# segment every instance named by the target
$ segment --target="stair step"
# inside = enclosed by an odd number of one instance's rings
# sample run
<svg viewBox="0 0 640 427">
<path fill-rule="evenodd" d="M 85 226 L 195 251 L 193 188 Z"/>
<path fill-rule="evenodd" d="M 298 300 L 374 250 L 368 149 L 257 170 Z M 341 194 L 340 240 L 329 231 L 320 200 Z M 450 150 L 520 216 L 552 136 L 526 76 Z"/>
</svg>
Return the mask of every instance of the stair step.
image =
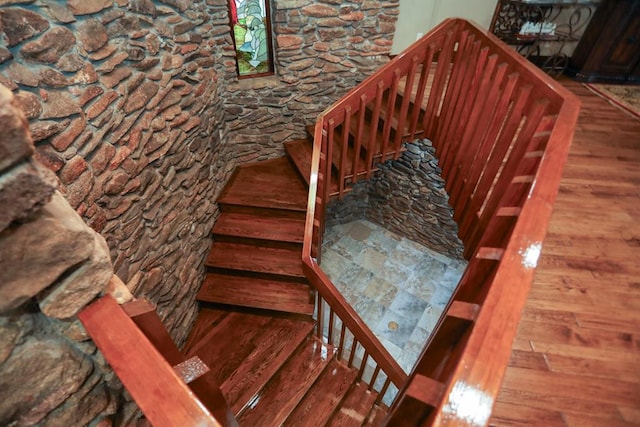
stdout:
<svg viewBox="0 0 640 427">
<path fill-rule="evenodd" d="M 333 358 L 321 375 L 285 422 L 284 426 L 294 426 L 317 427 L 324 426 L 331 416 L 334 410 L 349 390 L 357 375 L 357 369 L 350 368 Z"/>
<path fill-rule="evenodd" d="M 338 409 L 328 423 L 327 426 L 332 427 L 360 427 L 366 421 L 378 395 L 378 393 L 369 390 L 367 384 L 360 382 L 354 383 Z"/>
<path fill-rule="evenodd" d="M 221 384 L 236 370 L 240 367 L 243 362 L 257 347 L 255 343 L 265 332 L 269 328 L 272 318 L 260 315 L 234 312 L 229 312 L 226 316 L 193 345 L 186 354 L 187 358 L 196 355 L 210 368 L 217 383 Z"/>
<path fill-rule="evenodd" d="M 288 358 L 313 330 L 314 323 L 310 322 L 304 323 L 286 319 L 274 319 L 273 327 L 261 334 L 261 341 L 257 348 L 242 364 L 221 386 L 222 391 L 233 413 L 238 415 L 246 406 L 260 391 L 282 366 Z"/>
<path fill-rule="evenodd" d="M 205 307 L 201 307 L 199 311 L 195 322 L 181 351 L 184 354 L 188 354 L 193 347 L 211 330 L 215 328 L 216 326 L 229 312 L 224 310 L 213 309 Z"/>
<path fill-rule="evenodd" d="M 314 303 L 310 301 L 310 289 L 308 285 L 304 284 L 264 279 L 260 278 L 208 273 L 196 298 L 201 301 L 231 305 L 311 315 L 314 311 Z"/>
<path fill-rule="evenodd" d="M 300 218 L 289 218 L 267 217 L 256 215 L 228 212 L 222 212 L 213 228 L 212 233 L 219 236 L 237 237 L 295 243 L 302 243 L 304 239 L 304 234 L 305 220 Z"/>
<path fill-rule="evenodd" d="M 309 139 L 303 138 L 305 139 L 300 139 L 284 142 L 285 150 L 295 165 L 300 175 L 309 186 L 312 164 L 312 159 L 313 147 L 312 143 Z"/>
<path fill-rule="evenodd" d="M 366 427 L 377 427 L 381 426 L 384 419 L 388 413 L 388 408 L 384 405 L 374 405 L 368 418 L 364 425 Z"/>
<path fill-rule="evenodd" d="M 220 242 L 215 242 L 206 260 L 205 265 L 209 267 L 281 276 L 296 279 L 306 280 L 302 267 L 301 249 L 276 248 L 238 243 Z"/>
<path fill-rule="evenodd" d="M 306 212 L 307 200 L 307 187 L 299 177 L 297 172 L 286 157 L 282 157 L 265 161 L 245 164 L 238 166 L 218 199 L 218 203 L 232 205 L 291 210 Z"/>
<path fill-rule="evenodd" d="M 311 140 L 307 139 L 298 139 L 300 140 L 289 141 L 284 143 L 286 151 L 298 170 L 300 175 L 304 178 L 308 186 L 309 184 L 311 170 L 313 146 Z M 336 175 L 332 173 L 330 193 L 331 196 L 338 194 L 339 188 L 338 180 Z"/>
<path fill-rule="evenodd" d="M 269 382 L 262 392 L 249 404 L 247 408 L 238 418 L 238 424 L 249 426 L 280 426 L 303 398 L 307 391 L 320 375 L 335 353 L 335 348 L 326 345 L 313 336 L 307 339 L 296 351 Z"/>
</svg>

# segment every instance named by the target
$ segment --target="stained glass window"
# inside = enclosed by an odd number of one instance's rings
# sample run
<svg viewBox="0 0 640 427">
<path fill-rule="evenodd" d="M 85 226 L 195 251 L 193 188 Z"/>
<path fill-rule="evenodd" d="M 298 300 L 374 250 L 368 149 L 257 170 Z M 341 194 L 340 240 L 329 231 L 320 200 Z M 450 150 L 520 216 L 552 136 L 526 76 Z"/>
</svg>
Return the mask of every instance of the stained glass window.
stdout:
<svg viewBox="0 0 640 427">
<path fill-rule="evenodd" d="M 239 77 L 252 77 L 271 74 L 273 73 L 270 14 L 268 0 L 229 0 L 232 31 L 236 52 L 237 69 Z"/>
</svg>

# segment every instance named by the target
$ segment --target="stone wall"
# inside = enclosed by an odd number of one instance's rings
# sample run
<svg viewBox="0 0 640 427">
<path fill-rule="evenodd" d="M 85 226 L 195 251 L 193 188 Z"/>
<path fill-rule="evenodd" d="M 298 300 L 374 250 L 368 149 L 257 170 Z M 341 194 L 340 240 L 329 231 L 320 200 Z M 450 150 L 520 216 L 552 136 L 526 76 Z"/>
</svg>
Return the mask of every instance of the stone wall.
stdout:
<svg viewBox="0 0 640 427">
<path fill-rule="evenodd" d="M 342 200 L 332 200 L 327 209 L 327 226 L 365 218 L 411 240 L 419 243 L 441 254 L 457 259 L 463 259 L 463 246 L 457 235 L 457 226 L 453 220 L 451 208 L 448 204 L 448 197 L 437 161 L 434 148 L 429 140 L 419 140 L 405 145 L 407 149 L 398 160 L 385 162 L 369 181 L 358 182 Z"/>
<path fill-rule="evenodd" d="M 11 89 L 28 118 L 31 132 L 36 143 L 36 158 L 58 174 L 61 191 L 74 209 L 96 230 L 106 238 L 117 274 L 137 296 L 145 296 L 156 303 L 165 322 L 178 342 L 183 340 L 195 315 L 194 295 L 202 279 L 202 263 L 209 246 L 208 234 L 216 214 L 215 197 L 235 166 L 235 155 L 221 138 L 223 112 L 219 74 L 226 72 L 221 60 L 223 46 L 229 43 L 229 36 L 213 29 L 227 20 L 226 2 L 176 0 L 154 2 L 149 0 L 17 1 L 0 9 L 0 36 L 6 47 L 0 48 L 0 82 Z"/>
<path fill-rule="evenodd" d="M 224 94 L 229 137 L 241 162 L 259 160 L 284 155 L 282 143 L 288 139 L 305 137 L 305 125 L 314 124 L 317 115 L 365 78 L 387 62 L 398 14 L 399 0 L 354 0 L 350 1 L 330 0 L 272 0 L 272 15 L 274 39 L 275 76 L 268 78 L 244 80 L 228 85 Z M 230 68 L 228 74 L 235 74 L 234 52 L 230 51 L 226 63 Z"/>
<path fill-rule="evenodd" d="M 238 81 L 236 73 L 226 0 L 0 0 L 0 84 L 13 92 L 16 104 L 25 114 L 35 147 L 34 161 L 24 161 L 10 172 L 23 181 L 23 190 L 0 195 L 0 223 L 8 224 L 20 217 L 5 216 L 4 206 L 14 205 L 22 217 L 28 217 L 45 203 L 55 187 L 82 219 L 106 239 L 115 272 L 136 296 L 151 299 L 177 343 L 182 343 L 197 312 L 194 298 L 203 277 L 203 263 L 210 244 L 209 233 L 218 215 L 215 199 L 238 163 L 275 157 L 283 154 L 282 141 L 304 135 L 304 125 L 313 123 L 317 114 L 388 60 L 399 0 L 321 0 L 272 0 L 272 12 L 276 71 L 272 77 Z M 81 349 L 68 362 L 81 360 L 95 349 L 72 320 L 44 320 L 47 309 L 54 316 L 56 305 L 47 305 L 57 294 L 36 290 L 37 302 L 19 306 L 27 320 L 2 320 L 7 342 L 22 344 L 40 337 L 48 343 L 49 333 L 62 338 L 54 344 Z M 78 362 L 91 376 L 77 375 L 82 387 L 49 400 L 44 391 L 52 382 L 43 381 L 41 388 L 29 383 L 48 402 L 64 403 L 65 407 L 75 405 L 89 417 L 114 411 L 118 403 L 108 399 L 91 406 L 93 394 L 103 395 L 110 377 L 92 363 Z M 70 316 L 74 309 L 59 312 L 55 316 Z M 25 354 L 14 350 L 12 354 L 29 361 Z M 56 194 L 54 202 L 61 205 L 63 199 Z M 53 348 L 50 354 L 66 354 Z"/>
<path fill-rule="evenodd" d="M 448 197 L 435 154 L 435 150 L 430 141 L 425 139 L 406 144 L 407 149 L 397 161 L 390 161 L 380 166 L 380 170 L 372 181 L 369 194 L 369 205 L 367 219 L 425 246 L 441 254 L 458 259 L 463 259 L 463 245 L 457 236 L 457 226 L 453 219 L 453 212 L 448 203 Z"/>
<path fill-rule="evenodd" d="M 79 323 L 73 316 L 105 288 L 114 273 L 105 239 L 86 225 L 57 189 L 56 176 L 32 158 L 34 147 L 27 129 L 27 123 L 16 100 L 8 89 L 0 86 L 0 219 L 0 425 L 30 425 L 59 426 L 86 425 L 93 421 L 98 421 L 115 412 L 119 385 Z"/>
</svg>

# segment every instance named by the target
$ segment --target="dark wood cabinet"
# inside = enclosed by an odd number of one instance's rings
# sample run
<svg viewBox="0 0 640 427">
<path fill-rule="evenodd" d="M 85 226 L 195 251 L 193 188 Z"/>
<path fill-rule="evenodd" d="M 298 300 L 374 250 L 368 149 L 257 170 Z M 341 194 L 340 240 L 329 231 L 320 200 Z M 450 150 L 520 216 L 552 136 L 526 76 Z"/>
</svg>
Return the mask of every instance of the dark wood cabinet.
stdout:
<svg viewBox="0 0 640 427">
<path fill-rule="evenodd" d="M 595 13 L 573 55 L 568 70 L 569 74 L 582 81 L 601 81 L 640 84 L 640 0 L 603 0 Z"/>
</svg>

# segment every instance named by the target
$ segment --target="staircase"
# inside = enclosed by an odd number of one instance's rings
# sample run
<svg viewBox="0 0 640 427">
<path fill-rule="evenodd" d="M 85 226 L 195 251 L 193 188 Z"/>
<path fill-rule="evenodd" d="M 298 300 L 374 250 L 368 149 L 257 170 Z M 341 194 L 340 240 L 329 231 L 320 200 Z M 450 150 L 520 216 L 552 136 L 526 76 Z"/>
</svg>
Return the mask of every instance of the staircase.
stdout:
<svg viewBox="0 0 640 427">
<path fill-rule="evenodd" d="M 370 426 L 378 425 L 386 412 L 386 407 L 375 404 L 377 393 L 370 391 L 366 384 L 354 381 L 358 371 L 336 357 L 338 351 L 332 346 L 327 345 L 311 333 L 316 323 L 307 319 L 295 319 L 290 316 L 264 312 L 251 313 L 203 307 L 200 312 L 194 328 L 183 350 L 189 357 L 198 356 L 211 370 L 240 426 Z"/>
<path fill-rule="evenodd" d="M 388 410 L 370 384 L 361 381 L 362 373 L 352 365 L 354 355 L 346 356 L 337 348 L 318 337 L 314 316 L 316 296 L 305 275 L 301 261 L 313 145 L 314 126 L 307 127 L 308 137 L 284 143 L 287 156 L 238 166 L 217 201 L 222 211 L 212 231 L 213 244 L 205 263 L 208 272 L 197 296 L 202 308 L 182 352 L 188 357 L 198 356 L 213 372 L 213 380 L 219 384 L 229 406 L 241 426 L 379 426 Z M 359 132 L 355 123 L 337 128 L 336 148 L 331 156 L 330 197 L 342 196 L 357 179 L 368 178 L 376 169 L 374 165 L 386 159 L 396 157 L 401 149 L 383 141 L 395 139 L 403 100 L 401 87 L 396 94 L 396 104 L 389 115 L 378 105 L 370 105 L 364 118 L 368 123 L 375 119 L 377 131 L 358 136 L 371 142 L 367 146 L 355 143 L 354 136 Z"/>
<path fill-rule="evenodd" d="M 307 186 L 288 157 L 238 166 L 218 200 L 222 212 L 212 231 L 214 243 L 206 261 L 208 272 L 197 297 L 203 305 L 183 351 L 187 357 L 198 356 L 211 370 L 240 426 L 350 426 L 379 425 L 387 410 L 386 406 L 375 403 L 378 396 L 366 383 L 356 381 L 358 370 L 339 358 L 337 348 L 324 342 L 313 334 L 316 324 L 312 317 L 315 307 L 315 296 L 302 271 L 301 255 L 307 199 Z"/>
<path fill-rule="evenodd" d="M 447 20 L 319 115 L 311 138 L 286 143 L 287 157 L 239 166 L 218 200 L 222 212 L 212 232 L 214 243 L 206 262 L 208 274 L 197 297 L 202 307 L 182 353 L 163 346 L 155 333 L 159 322 L 155 318 L 146 336 L 108 294 L 79 313 L 80 320 L 151 423 L 159 426 L 226 425 L 268 426 L 277 425 L 321 426 L 486 424 L 498 392 L 539 253 L 578 114 L 578 99 L 494 38 L 465 20 Z M 333 197 L 342 197 L 354 182 L 370 177 L 379 162 L 400 157 L 403 141 L 416 138 L 422 132 L 433 141 L 469 266 L 412 372 L 407 376 L 318 265 L 326 203 Z M 174 359 L 203 362 L 202 377 L 189 384 L 172 369 Z M 379 403 L 393 385 L 399 390 L 391 409 Z M 149 322 L 136 313 L 137 323 Z"/>
<path fill-rule="evenodd" d="M 212 231 L 214 242 L 205 263 L 209 271 L 197 297 L 199 301 L 235 306 L 255 308 L 311 316 L 314 310 L 314 295 L 309 287 L 302 268 L 301 253 L 306 210 L 307 188 L 285 157 L 257 163 L 238 166 L 218 200 L 222 212 Z"/>
</svg>

